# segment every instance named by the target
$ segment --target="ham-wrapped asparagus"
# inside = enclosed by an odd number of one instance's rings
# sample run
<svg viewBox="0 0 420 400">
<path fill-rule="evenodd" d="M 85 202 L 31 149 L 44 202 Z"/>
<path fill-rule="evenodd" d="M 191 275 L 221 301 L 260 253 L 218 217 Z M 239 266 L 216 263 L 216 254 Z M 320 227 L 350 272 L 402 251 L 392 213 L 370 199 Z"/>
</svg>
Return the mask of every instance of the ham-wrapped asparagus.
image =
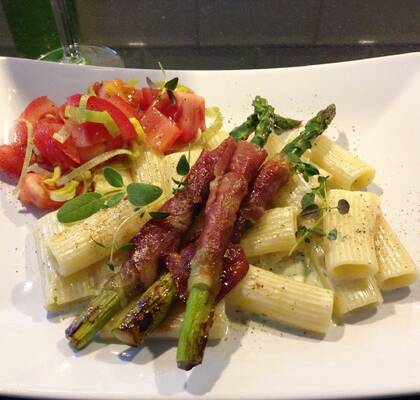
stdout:
<svg viewBox="0 0 420 400">
<path fill-rule="evenodd" d="M 213 151 L 204 150 L 186 178 L 185 190 L 177 193 L 162 206 L 160 211 L 166 212 L 170 214 L 166 219 L 162 220 L 153 219 L 146 223 L 133 240 L 135 246 L 129 258 L 124 264 L 119 272 L 112 277 L 104 286 L 100 294 L 92 300 L 88 307 L 78 316 L 66 330 L 66 335 L 74 348 L 79 349 L 85 347 L 110 318 L 134 295 L 146 289 L 156 278 L 158 266 L 162 256 L 176 250 L 182 236 L 188 228 L 192 220 L 194 212 L 206 201 L 209 191 L 210 182 L 216 177 L 224 173 L 237 146 L 233 139 L 228 138 Z"/>
</svg>

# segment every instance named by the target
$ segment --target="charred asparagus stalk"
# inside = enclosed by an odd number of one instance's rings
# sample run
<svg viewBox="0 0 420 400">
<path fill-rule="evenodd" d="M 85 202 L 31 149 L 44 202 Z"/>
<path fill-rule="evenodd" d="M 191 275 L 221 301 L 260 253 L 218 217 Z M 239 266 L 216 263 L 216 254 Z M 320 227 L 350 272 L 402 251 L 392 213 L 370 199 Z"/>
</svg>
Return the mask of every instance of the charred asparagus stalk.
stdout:
<svg viewBox="0 0 420 400">
<path fill-rule="evenodd" d="M 197 285 L 191 285 L 183 324 L 180 337 L 178 342 L 177 359 L 178 367 L 182 369 L 188 370 L 201 363 L 206 343 L 209 325 L 211 325 L 211 311 L 213 308 L 214 296 L 214 288 L 210 285 L 206 285 L 205 281 L 209 279 L 205 268 L 193 270 L 195 281 L 201 282 Z M 313 174 L 314 171 L 308 170 L 310 164 L 304 163 L 300 160 L 301 155 L 312 146 L 315 139 L 325 131 L 335 115 L 335 106 L 331 105 L 321 111 L 305 125 L 304 131 L 281 151 L 280 157 L 287 157 L 298 172 Z M 257 136 L 257 127 L 255 136 L 259 138 L 264 138 L 266 133 L 271 127 L 269 122 L 266 123 L 266 117 L 260 127 L 259 133 Z M 196 276 L 203 272 L 204 276 Z M 254 143 L 259 144 L 258 138 Z M 208 260 L 209 264 L 215 260 Z"/>
</svg>

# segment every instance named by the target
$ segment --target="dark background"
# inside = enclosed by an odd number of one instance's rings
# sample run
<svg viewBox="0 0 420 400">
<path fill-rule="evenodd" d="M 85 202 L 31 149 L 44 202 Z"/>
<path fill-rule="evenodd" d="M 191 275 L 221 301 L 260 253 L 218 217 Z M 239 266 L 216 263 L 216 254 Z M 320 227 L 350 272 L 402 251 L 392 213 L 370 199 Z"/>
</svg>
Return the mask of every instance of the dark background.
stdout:
<svg viewBox="0 0 420 400">
<path fill-rule="evenodd" d="M 120 53 L 127 67 L 144 68 L 156 68 L 159 60 L 168 69 L 232 69 L 282 67 L 335 62 L 420 51 L 420 0 L 177 0 L 79 0 L 73 2 L 74 28 L 81 44 L 109 45 Z M 0 56 L 9 56 L 35 58 L 59 45 L 51 16 L 47 17 L 49 5 L 48 0 L 2 0 L 0 8 Z M 414 395 L 406 398 L 419 398 Z"/>
<path fill-rule="evenodd" d="M 177 0 L 74 0 L 75 27 L 80 43 L 107 45 L 117 50 L 123 57 L 127 67 L 154 68 L 160 60 L 167 69 L 235 69 L 292 66 L 342 61 L 410 52 L 420 51 L 420 0 Z M 47 33 L 32 32 L 35 26 L 43 24 L 31 16 L 29 22 L 18 28 L 15 20 L 8 24 L 5 13 L 0 6 L 0 55 L 11 56 L 28 56 L 30 52 L 17 49 L 14 39 L 24 31 L 40 44 Z M 27 13 L 33 14 L 49 4 L 47 0 L 10 0 L 16 4 L 26 5 L 20 15 Z M 57 46 L 58 40 L 52 45 L 45 44 L 44 52 Z M 2 0 L 3 7 L 11 1 Z M 51 25 L 43 28 L 51 32 Z M 37 50 L 31 57 L 39 55 Z"/>
</svg>

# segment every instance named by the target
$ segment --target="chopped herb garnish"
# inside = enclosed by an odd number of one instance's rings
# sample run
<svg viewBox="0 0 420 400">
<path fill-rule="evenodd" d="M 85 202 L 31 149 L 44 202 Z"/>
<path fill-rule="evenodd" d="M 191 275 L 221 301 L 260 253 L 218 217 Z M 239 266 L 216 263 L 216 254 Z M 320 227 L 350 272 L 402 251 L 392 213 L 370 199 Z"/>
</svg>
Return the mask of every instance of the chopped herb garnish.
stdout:
<svg viewBox="0 0 420 400">
<path fill-rule="evenodd" d="M 190 166 L 187 158 L 185 154 L 183 154 L 180 158 L 177 164 L 176 169 L 177 173 L 182 176 L 186 176 L 188 173 L 190 169 Z"/>
<path fill-rule="evenodd" d="M 315 198 L 315 193 L 311 192 L 309 192 L 304 195 L 301 200 L 301 205 L 302 209 L 305 209 L 310 206 L 313 205 Z"/>
<path fill-rule="evenodd" d="M 332 229 L 329 233 L 328 231 L 327 238 L 330 240 L 336 240 L 337 238 L 337 229 L 333 228 L 335 229 Z"/>
<path fill-rule="evenodd" d="M 110 247 L 102 243 L 97 241 L 91 237 L 91 240 L 98 246 L 102 248 L 105 248 Z"/>
<path fill-rule="evenodd" d="M 319 218 L 321 211 L 320 207 L 316 204 L 315 205 L 314 203 L 307 206 L 301 211 L 300 216 L 302 218 Z"/>
<path fill-rule="evenodd" d="M 341 199 L 338 201 L 337 208 L 339 212 L 339 213 L 343 215 L 348 213 L 350 209 L 350 205 L 348 201 L 344 199 Z"/>
<path fill-rule="evenodd" d="M 162 220 L 166 218 L 171 214 L 167 212 L 153 211 L 148 214 L 154 219 Z"/>
<path fill-rule="evenodd" d="M 78 196 L 71 200 L 66 202 L 58 211 L 57 216 L 58 221 L 62 223 L 69 223 L 74 222 L 85 219 L 94 214 L 104 207 L 104 201 L 102 197 L 99 193 L 93 192 L 89 192 Z"/>
<path fill-rule="evenodd" d="M 163 191 L 160 187 L 151 184 L 137 183 L 131 183 L 126 187 L 128 199 L 133 206 L 143 206 L 147 205 L 151 203 L 160 197 Z"/>
<path fill-rule="evenodd" d="M 176 77 L 168 81 L 164 84 L 164 88 L 168 90 L 169 91 L 173 92 L 176 88 L 178 84 L 178 78 Z"/>
<path fill-rule="evenodd" d="M 127 243 L 123 245 L 118 249 L 123 252 L 131 250 L 134 246 L 134 243 Z"/>
<path fill-rule="evenodd" d="M 103 171 L 103 173 L 104 177 L 109 184 L 114 187 L 119 188 L 123 187 L 124 185 L 123 179 L 120 173 L 113 168 L 111 167 L 105 167 Z"/>
<path fill-rule="evenodd" d="M 104 201 L 104 206 L 107 208 L 113 207 L 117 205 L 122 201 L 126 194 L 124 193 L 126 192 L 121 191 L 108 196 L 106 198 Z"/>
<path fill-rule="evenodd" d="M 113 263 L 112 262 L 108 262 L 110 263 L 107 263 L 108 268 L 112 271 L 114 272 L 115 271 L 115 267 Z"/>
</svg>

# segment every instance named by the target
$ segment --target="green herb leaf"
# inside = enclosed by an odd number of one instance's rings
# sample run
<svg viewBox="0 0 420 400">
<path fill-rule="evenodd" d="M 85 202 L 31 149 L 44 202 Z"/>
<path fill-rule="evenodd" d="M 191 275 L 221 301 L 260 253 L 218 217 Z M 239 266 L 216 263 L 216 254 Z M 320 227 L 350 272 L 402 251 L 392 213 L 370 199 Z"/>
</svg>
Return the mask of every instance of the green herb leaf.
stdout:
<svg viewBox="0 0 420 400">
<path fill-rule="evenodd" d="M 108 208 L 113 207 L 120 203 L 125 196 L 125 193 L 123 192 L 118 192 L 116 193 L 111 195 L 107 197 L 106 198 L 104 201 L 104 206 Z"/>
<path fill-rule="evenodd" d="M 148 86 L 152 89 L 156 89 L 156 84 L 148 77 L 146 77 L 146 81 Z"/>
<path fill-rule="evenodd" d="M 337 208 L 339 212 L 339 213 L 343 215 L 348 213 L 350 209 L 350 205 L 348 201 L 344 199 L 340 199 L 338 202 Z"/>
<path fill-rule="evenodd" d="M 124 252 L 127 251 L 131 250 L 134 247 L 134 243 L 127 243 L 123 245 L 119 248 L 119 250 Z"/>
<path fill-rule="evenodd" d="M 327 238 L 330 240 L 336 240 L 337 238 L 337 229 L 333 229 L 329 232 L 328 233 Z"/>
<path fill-rule="evenodd" d="M 123 187 L 124 185 L 123 179 L 120 173 L 113 168 L 109 167 L 105 167 L 103 171 L 103 174 L 106 180 L 111 186 L 116 187 Z"/>
<path fill-rule="evenodd" d="M 102 248 L 105 248 L 110 247 L 102 243 L 97 241 L 91 237 L 91 240 L 98 246 Z"/>
<path fill-rule="evenodd" d="M 167 93 L 170 103 L 174 105 L 175 103 L 176 105 L 176 101 L 177 101 L 175 96 L 173 92 L 174 91 L 168 90 L 167 89 Z"/>
<path fill-rule="evenodd" d="M 154 219 L 162 220 L 166 218 L 171 214 L 167 212 L 161 212 L 157 211 L 155 212 L 151 211 L 153 212 L 149 212 L 149 215 Z"/>
<path fill-rule="evenodd" d="M 309 231 L 313 234 L 315 234 L 322 237 L 327 235 L 325 233 L 325 232 L 320 229 L 316 228 L 310 228 Z"/>
<path fill-rule="evenodd" d="M 127 191 L 128 199 L 132 205 L 137 206 L 144 206 L 154 201 L 160 197 L 163 191 L 160 187 L 151 184 L 137 183 L 132 183 L 127 186 Z"/>
<path fill-rule="evenodd" d="M 181 186 L 185 186 L 187 184 L 183 181 L 177 180 L 173 178 L 172 177 L 172 181 L 176 184 Z"/>
<path fill-rule="evenodd" d="M 113 263 L 109 262 L 110 263 L 107 263 L 108 268 L 112 271 L 115 271 L 115 267 Z"/>
<path fill-rule="evenodd" d="M 177 173 L 182 176 L 186 176 L 188 173 L 190 169 L 190 167 L 189 163 L 185 154 L 183 155 L 182 155 L 177 164 L 176 169 Z"/>
<path fill-rule="evenodd" d="M 304 209 L 309 206 L 313 204 L 315 199 L 315 195 L 313 192 L 309 192 L 304 195 L 301 200 L 301 205 L 302 209 Z"/>
<path fill-rule="evenodd" d="M 176 77 L 166 82 L 164 86 L 165 88 L 166 89 L 170 91 L 174 91 L 176 88 L 178 84 L 178 77 Z"/>
<path fill-rule="evenodd" d="M 99 193 L 93 192 L 87 192 L 89 193 L 82 194 L 67 202 L 60 208 L 57 214 L 57 218 L 59 222 L 64 223 L 69 223 L 78 221 L 86 218 L 94 214 L 104 207 L 104 201 L 102 197 Z"/>
<path fill-rule="evenodd" d="M 300 217 L 303 218 L 319 218 L 320 214 L 320 207 L 316 204 L 311 204 L 303 209 L 300 214 Z"/>
</svg>

